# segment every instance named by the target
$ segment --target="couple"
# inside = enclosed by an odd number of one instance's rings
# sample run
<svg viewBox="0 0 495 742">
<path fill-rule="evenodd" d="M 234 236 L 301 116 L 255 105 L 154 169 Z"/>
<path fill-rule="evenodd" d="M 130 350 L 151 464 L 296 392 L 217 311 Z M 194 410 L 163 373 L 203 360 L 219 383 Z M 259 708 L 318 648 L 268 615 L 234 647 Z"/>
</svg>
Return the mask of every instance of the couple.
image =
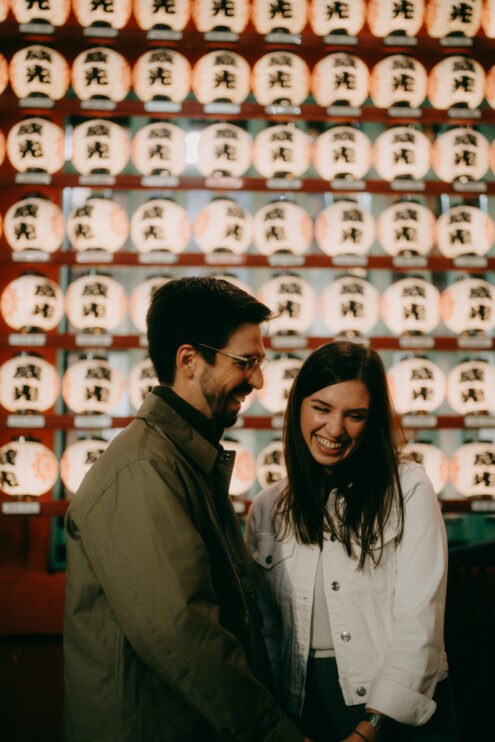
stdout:
<svg viewBox="0 0 495 742">
<path fill-rule="evenodd" d="M 154 293 L 148 314 L 149 353 L 160 382 L 138 410 L 135 420 L 115 438 L 84 479 L 67 513 L 67 582 L 64 639 L 66 691 L 66 742 L 298 742 L 455 741 L 443 637 L 447 553 L 443 521 L 430 483 L 421 466 L 399 459 L 400 442 L 393 428 L 383 366 L 377 354 L 356 344 L 338 341 L 321 347 L 306 359 L 290 393 L 283 440 L 289 478 L 266 489 L 252 503 L 248 526 L 249 559 L 228 493 L 234 457 L 219 444 L 224 428 L 234 424 L 246 394 L 263 386 L 264 350 L 260 326 L 271 315 L 268 308 L 232 284 L 209 277 L 171 280 Z"/>
</svg>

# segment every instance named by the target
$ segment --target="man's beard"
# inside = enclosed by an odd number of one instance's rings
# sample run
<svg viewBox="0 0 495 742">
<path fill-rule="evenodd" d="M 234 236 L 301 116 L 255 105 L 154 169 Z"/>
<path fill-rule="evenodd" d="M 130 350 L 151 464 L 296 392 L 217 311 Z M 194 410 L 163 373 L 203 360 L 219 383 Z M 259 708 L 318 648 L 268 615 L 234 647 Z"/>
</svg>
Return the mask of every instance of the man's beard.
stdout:
<svg viewBox="0 0 495 742">
<path fill-rule="evenodd" d="M 247 397 L 252 392 L 253 388 L 250 384 L 244 383 L 226 393 L 223 389 L 214 389 L 208 388 L 207 379 L 202 379 L 202 392 L 208 404 L 217 425 L 222 428 L 229 427 L 235 424 L 240 410 L 234 409 L 229 409 L 229 402 L 232 402 L 234 398 L 241 396 Z"/>
</svg>

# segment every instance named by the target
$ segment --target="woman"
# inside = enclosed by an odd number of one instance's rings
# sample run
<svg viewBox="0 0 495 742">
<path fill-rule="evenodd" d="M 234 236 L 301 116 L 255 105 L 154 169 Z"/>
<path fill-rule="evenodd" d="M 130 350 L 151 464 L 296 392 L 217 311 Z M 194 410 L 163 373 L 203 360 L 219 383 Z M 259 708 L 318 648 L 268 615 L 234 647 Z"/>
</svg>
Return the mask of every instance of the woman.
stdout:
<svg viewBox="0 0 495 742">
<path fill-rule="evenodd" d="M 452 713 L 443 640 L 447 555 L 445 529 L 436 496 L 422 466 L 400 458 L 402 435 L 394 426 L 383 364 L 376 352 L 352 342 L 333 342 L 322 347 L 305 359 L 290 393 L 284 428 L 284 447 L 288 478 L 265 489 L 253 500 L 248 523 L 248 542 L 255 564 L 259 604 L 264 615 L 265 637 L 284 708 L 298 717 L 305 735 L 320 742 L 374 740 L 448 742 L 457 739 Z"/>
</svg>

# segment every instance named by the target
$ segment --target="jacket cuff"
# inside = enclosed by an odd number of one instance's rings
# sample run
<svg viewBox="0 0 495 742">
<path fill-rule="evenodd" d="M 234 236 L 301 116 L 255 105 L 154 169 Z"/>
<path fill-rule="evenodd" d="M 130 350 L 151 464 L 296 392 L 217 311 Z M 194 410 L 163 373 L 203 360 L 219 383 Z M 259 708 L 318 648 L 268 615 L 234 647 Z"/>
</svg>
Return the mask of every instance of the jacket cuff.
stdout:
<svg viewBox="0 0 495 742">
<path fill-rule="evenodd" d="M 378 679 L 373 682 L 366 704 L 368 708 L 375 709 L 398 722 L 416 727 L 425 724 L 433 714 L 437 705 L 434 700 L 407 687 L 386 679 Z"/>
</svg>

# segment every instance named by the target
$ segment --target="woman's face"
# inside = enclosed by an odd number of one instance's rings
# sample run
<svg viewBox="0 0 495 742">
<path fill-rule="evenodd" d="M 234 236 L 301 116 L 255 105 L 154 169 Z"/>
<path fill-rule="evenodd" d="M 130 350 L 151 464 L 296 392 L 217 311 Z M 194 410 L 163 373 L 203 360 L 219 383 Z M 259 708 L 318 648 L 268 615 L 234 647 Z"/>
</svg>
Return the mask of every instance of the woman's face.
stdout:
<svg viewBox="0 0 495 742">
<path fill-rule="evenodd" d="M 311 454 L 315 461 L 331 471 L 333 467 L 354 452 L 358 446 L 365 428 L 369 411 L 370 395 L 364 383 L 358 379 L 337 383 L 319 390 L 303 399 L 300 412 L 301 433 Z"/>
</svg>

